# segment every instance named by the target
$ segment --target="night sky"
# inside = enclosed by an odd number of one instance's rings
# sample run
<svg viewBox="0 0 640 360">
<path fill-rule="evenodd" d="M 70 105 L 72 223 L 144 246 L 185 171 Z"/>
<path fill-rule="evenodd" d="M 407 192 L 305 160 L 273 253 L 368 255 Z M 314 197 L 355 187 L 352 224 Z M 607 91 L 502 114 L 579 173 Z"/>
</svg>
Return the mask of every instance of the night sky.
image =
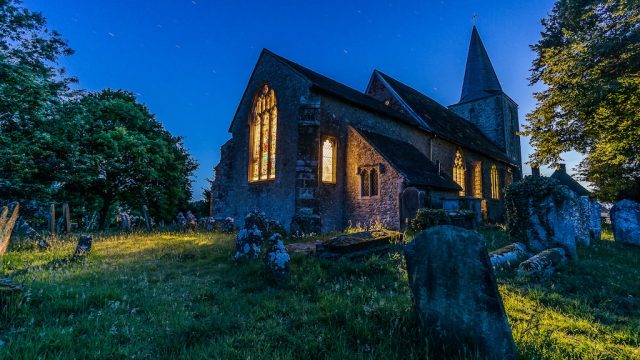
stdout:
<svg viewBox="0 0 640 360">
<path fill-rule="evenodd" d="M 538 40 L 541 29 L 540 21 L 551 9 L 553 0 L 519 1 L 376 1 L 310 1 L 116 0 L 104 1 L 24 0 L 26 7 L 44 13 L 50 27 L 62 33 L 76 53 L 60 62 L 71 75 L 80 78 L 79 87 L 90 90 L 109 88 L 129 90 L 135 92 L 172 134 L 183 136 L 187 147 L 200 164 L 194 183 L 194 198 L 198 199 L 219 158 L 219 148 L 229 138 L 228 127 L 261 49 L 265 47 L 304 66 L 361 91 L 365 89 L 373 69 L 378 69 L 419 90 L 444 105 L 451 105 L 459 100 L 473 16 L 477 14 L 476 24 L 505 92 L 519 104 L 520 123 L 535 104 L 532 94 L 537 88 L 528 86 L 529 69 L 534 55 L 529 46 Z M 565 157 L 570 169 L 580 159 L 576 153 Z M 527 139 L 523 139 L 523 161 L 531 151 Z M 530 173 L 529 167 L 525 165 L 524 174 Z M 551 170 L 543 169 L 542 174 L 550 174 Z"/>
</svg>

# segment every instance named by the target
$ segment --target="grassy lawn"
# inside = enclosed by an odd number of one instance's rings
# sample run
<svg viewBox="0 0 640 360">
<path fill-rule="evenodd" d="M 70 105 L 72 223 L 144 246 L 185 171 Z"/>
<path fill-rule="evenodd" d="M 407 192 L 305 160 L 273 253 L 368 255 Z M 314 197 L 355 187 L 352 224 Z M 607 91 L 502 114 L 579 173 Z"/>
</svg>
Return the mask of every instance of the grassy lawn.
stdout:
<svg viewBox="0 0 640 360">
<path fill-rule="evenodd" d="M 73 241 L 57 241 L 51 250 L 15 249 L 0 259 L 0 275 L 26 284 L 29 290 L 24 297 L 5 305 L 0 316 L 0 358 L 148 358 L 277 359 L 312 358 L 357 359 L 412 359 L 428 357 L 427 345 L 420 344 L 402 257 L 397 254 L 375 257 L 362 262 L 330 261 L 293 256 L 291 284 L 283 287 L 272 286 L 264 275 L 262 263 L 236 265 L 231 261 L 234 236 L 208 233 L 186 234 L 159 233 L 150 235 L 113 236 L 95 239 L 92 253 L 81 263 L 67 261 L 75 246 Z M 498 274 L 498 280 L 518 349 L 524 358 L 573 359 L 640 359 L 640 250 L 605 240 L 580 251 L 580 260 L 569 265 L 546 282 L 527 283 L 507 274 Z M 483 231 L 491 249 L 506 243 L 505 234 L 496 230 Z"/>
</svg>

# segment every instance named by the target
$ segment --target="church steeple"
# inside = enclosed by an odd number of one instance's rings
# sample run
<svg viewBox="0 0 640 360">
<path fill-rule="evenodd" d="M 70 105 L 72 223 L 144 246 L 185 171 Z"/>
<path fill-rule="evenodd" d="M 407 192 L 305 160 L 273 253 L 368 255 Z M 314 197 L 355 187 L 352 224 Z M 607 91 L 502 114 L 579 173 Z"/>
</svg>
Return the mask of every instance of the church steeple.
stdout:
<svg viewBox="0 0 640 360">
<path fill-rule="evenodd" d="M 471 101 L 502 92 L 502 89 L 483 43 L 475 26 L 473 26 L 472 33 L 468 53 L 465 72 L 464 81 L 461 94 L 460 103 Z"/>
</svg>

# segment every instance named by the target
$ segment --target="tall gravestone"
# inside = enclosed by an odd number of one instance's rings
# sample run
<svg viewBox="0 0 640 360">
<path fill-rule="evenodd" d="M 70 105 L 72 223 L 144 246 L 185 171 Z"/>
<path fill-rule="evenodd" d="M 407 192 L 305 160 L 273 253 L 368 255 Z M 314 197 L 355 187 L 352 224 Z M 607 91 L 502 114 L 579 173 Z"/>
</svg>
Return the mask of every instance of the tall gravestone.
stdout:
<svg viewBox="0 0 640 360">
<path fill-rule="evenodd" d="M 496 359 L 517 359 L 517 352 L 486 248 L 484 239 L 476 232 L 463 229 L 458 227 L 445 225 L 432 227 L 418 234 L 405 250 L 410 286 L 422 333 L 438 348 L 444 349 L 445 356 L 459 354 L 462 345 L 466 346 L 467 351 L 481 358 Z"/>
<path fill-rule="evenodd" d="M 618 202 L 613 206 L 610 212 L 614 237 L 616 242 L 621 242 L 640 246 L 640 203 L 625 199 Z"/>
<path fill-rule="evenodd" d="M 596 201 L 592 201 L 590 208 L 590 223 L 589 227 L 591 240 L 596 241 L 600 241 L 601 239 L 602 228 L 601 209 L 601 204 Z"/>
</svg>

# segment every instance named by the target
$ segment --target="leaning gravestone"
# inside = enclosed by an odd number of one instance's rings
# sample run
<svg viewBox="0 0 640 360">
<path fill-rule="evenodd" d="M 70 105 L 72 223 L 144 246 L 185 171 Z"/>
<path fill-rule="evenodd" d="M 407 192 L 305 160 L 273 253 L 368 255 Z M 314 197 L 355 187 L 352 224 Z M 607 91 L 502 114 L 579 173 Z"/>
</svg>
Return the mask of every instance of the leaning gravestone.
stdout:
<svg viewBox="0 0 640 360">
<path fill-rule="evenodd" d="M 449 355 L 458 354 L 462 343 L 471 352 L 488 359 L 516 359 L 517 352 L 486 248 L 484 239 L 476 232 L 463 229 L 458 227 L 445 225 L 432 227 L 418 234 L 405 250 L 410 285 L 413 295 L 413 301 L 419 318 L 422 334 L 438 344 Z"/>
<path fill-rule="evenodd" d="M 273 276 L 277 283 L 282 283 L 289 279 L 290 271 L 290 257 L 282 240 L 282 236 L 276 232 L 268 241 L 268 249 L 264 259 L 265 264 L 267 268 Z"/>
<path fill-rule="evenodd" d="M 78 243 L 76 249 L 74 253 L 74 258 L 78 258 L 83 257 L 89 254 L 90 251 L 92 246 L 92 237 L 90 236 L 81 236 L 78 241 Z"/>
<path fill-rule="evenodd" d="M 618 242 L 626 243 L 640 246 L 640 203 L 625 199 L 618 202 L 614 205 L 610 211 L 614 240 Z"/>
</svg>

